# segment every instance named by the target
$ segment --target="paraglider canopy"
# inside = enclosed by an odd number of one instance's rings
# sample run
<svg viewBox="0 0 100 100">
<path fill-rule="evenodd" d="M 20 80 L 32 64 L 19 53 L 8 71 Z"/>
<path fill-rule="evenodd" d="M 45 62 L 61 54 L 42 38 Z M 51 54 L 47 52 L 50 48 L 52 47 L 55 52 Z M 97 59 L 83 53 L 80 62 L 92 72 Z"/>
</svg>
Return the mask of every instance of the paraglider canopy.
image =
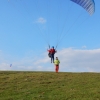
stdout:
<svg viewBox="0 0 100 100">
<path fill-rule="evenodd" d="M 95 5 L 94 0 L 70 0 L 73 1 L 75 3 L 76 3 L 82 7 L 91 15 L 95 12 Z"/>
<path fill-rule="evenodd" d="M 12 67 L 12 64 L 10 64 L 10 67 Z"/>
</svg>

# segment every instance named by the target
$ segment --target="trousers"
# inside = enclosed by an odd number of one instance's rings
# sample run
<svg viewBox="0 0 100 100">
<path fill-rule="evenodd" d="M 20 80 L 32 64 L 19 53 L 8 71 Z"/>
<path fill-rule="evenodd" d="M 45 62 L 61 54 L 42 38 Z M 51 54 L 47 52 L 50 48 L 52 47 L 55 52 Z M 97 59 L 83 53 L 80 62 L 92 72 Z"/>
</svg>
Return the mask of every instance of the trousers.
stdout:
<svg viewBox="0 0 100 100">
<path fill-rule="evenodd" d="M 57 73 L 59 70 L 59 65 L 55 65 L 55 72 Z"/>
<path fill-rule="evenodd" d="M 51 54 L 51 63 L 53 61 L 54 63 L 54 54 Z"/>
</svg>

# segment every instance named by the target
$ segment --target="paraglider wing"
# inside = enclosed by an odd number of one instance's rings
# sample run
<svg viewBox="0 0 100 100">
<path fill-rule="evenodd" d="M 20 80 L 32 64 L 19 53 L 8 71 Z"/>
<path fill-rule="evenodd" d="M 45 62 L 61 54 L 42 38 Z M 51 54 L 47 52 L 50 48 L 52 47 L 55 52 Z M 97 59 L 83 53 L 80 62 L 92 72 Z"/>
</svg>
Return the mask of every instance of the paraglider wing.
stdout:
<svg viewBox="0 0 100 100">
<path fill-rule="evenodd" d="M 91 16 L 95 11 L 95 4 L 94 0 L 70 0 L 84 8 Z"/>
<path fill-rule="evenodd" d="M 12 67 L 12 64 L 10 64 L 10 67 Z"/>
</svg>

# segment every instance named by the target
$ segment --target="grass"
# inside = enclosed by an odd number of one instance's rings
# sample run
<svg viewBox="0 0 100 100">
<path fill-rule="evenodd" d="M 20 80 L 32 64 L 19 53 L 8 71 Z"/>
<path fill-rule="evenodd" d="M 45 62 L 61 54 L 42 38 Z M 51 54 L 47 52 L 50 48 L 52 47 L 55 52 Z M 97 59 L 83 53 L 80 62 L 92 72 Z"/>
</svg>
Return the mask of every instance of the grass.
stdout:
<svg viewBox="0 0 100 100">
<path fill-rule="evenodd" d="M 100 100 L 100 73 L 67 73 L 62 72 L 58 73 L 50 72 L 20 72 L 0 71 L 0 100 Z"/>
</svg>

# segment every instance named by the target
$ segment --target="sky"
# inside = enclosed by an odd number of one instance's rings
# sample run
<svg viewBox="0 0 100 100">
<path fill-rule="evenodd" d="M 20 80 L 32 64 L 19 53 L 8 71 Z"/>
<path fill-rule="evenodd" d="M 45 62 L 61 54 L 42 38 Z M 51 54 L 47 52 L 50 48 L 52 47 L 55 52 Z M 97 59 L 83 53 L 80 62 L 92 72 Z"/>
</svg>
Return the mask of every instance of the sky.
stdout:
<svg viewBox="0 0 100 100">
<path fill-rule="evenodd" d="M 47 49 L 49 49 L 48 45 L 50 45 L 50 47 L 54 46 L 58 52 L 55 54 L 55 58 L 57 56 L 61 62 L 59 71 L 62 72 L 100 72 L 100 0 L 94 0 L 95 2 L 95 12 L 93 15 L 89 15 L 89 13 L 84 9 L 80 6 L 74 3 L 69 0 L 15 0 L 0 0 L 0 70 L 2 70 L 9 71 L 7 70 L 16 71 L 54 71 L 55 69 L 54 64 L 51 64 L 48 55 Z"/>
</svg>

